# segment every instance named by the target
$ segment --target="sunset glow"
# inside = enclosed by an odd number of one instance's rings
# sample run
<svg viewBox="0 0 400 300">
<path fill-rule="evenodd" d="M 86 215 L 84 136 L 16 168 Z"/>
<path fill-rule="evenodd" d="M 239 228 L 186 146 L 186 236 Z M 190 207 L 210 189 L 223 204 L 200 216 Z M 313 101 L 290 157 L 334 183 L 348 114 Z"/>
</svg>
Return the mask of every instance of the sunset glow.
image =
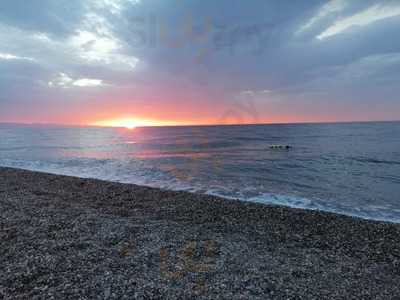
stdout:
<svg viewBox="0 0 400 300">
<path fill-rule="evenodd" d="M 90 125 L 96 126 L 109 127 L 118 127 L 130 129 L 134 129 L 138 127 L 157 126 L 161 126 L 174 125 L 176 124 L 170 123 L 157 121 L 153 120 L 149 120 L 130 118 L 126 118 L 122 119 L 118 119 L 102 121 L 96 122 Z"/>
<path fill-rule="evenodd" d="M 149 1 L 127 0 L 76 0 L 57 5 L 42 1 L 27 1 L 26 9 L 35 13 L 26 15 L 20 4 L 10 1 L 0 9 L 0 123 L 14 123 L 106 126 L 132 128 L 143 126 L 198 125 L 319 122 L 374 121 L 400 120 L 399 84 L 400 44 L 391 38 L 397 34 L 400 22 L 400 3 L 393 1 L 354 1 L 347 0 L 315 1 L 254 1 L 232 5 L 231 1 L 175 1 L 170 6 L 159 0 Z"/>
</svg>

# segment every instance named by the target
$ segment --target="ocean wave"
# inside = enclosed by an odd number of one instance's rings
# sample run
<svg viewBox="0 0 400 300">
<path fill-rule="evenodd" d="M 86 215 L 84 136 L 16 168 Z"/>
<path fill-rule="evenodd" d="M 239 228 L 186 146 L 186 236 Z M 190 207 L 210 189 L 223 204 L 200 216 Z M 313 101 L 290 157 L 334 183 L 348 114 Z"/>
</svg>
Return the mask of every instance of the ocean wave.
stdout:
<svg viewBox="0 0 400 300">
<path fill-rule="evenodd" d="M 372 158 L 358 157 L 352 157 L 351 159 L 358 162 L 365 163 L 378 164 L 395 165 L 400 165 L 400 161 L 385 160 Z"/>
<path fill-rule="evenodd" d="M 284 206 L 293 208 L 302 209 L 321 211 L 344 215 L 352 217 L 356 217 L 364 219 L 400 223 L 400 215 L 399 217 L 400 210 L 394 209 L 393 207 L 381 205 L 371 205 L 365 208 L 353 207 L 346 207 L 330 204 L 325 201 L 318 199 L 312 199 L 293 196 L 275 194 L 265 193 L 265 194 L 247 199 L 241 199 L 243 200 L 265 204 Z"/>
<path fill-rule="evenodd" d="M 234 184 L 211 183 L 206 180 L 202 181 L 194 176 L 181 178 L 172 170 L 163 170 L 156 166 L 149 164 L 145 161 L 132 158 L 123 160 L 115 159 L 75 158 L 71 159 L 47 160 L 36 160 L 36 161 L 9 159 L 0 159 L 0 166 L 17 168 L 69 176 L 74 176 L 84 178 L 91 178 L 109 181 L 141 185 L 177 191 L 186 191 L 211 195 L 219 196 L 230 199 L 235 199 L 272 205 L 278 205 L 301 209 L 317 210 L 335 213 L 367 219 L 379 220 L 400 223 L 400 211 L 392 207 L 381 205 L 373 205 L 362 207 L 342 205 L 336 201 L 330 201 L 283 194 L 265 193 L 253 186 L 239 187 Z"/>
</svg>

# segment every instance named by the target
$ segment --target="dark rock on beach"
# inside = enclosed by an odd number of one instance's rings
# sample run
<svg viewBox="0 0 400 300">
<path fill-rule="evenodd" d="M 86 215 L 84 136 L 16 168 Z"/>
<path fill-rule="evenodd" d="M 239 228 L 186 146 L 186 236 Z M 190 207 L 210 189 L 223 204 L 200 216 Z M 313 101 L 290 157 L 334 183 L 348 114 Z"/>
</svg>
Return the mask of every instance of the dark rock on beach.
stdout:
<svg viewBox="0 0 400 300">
<path fill-rule="evenodd" d="M 215 197 L 179 192 L 166 191 L 139 186 L 52 175 L 5 168 L 0 169 L 0 299 L 195 299 L 372 299 L 394 299 L 400 295 L 400 225 L 369 221 L 327 213 L 227 200 Z"/>
</svg>

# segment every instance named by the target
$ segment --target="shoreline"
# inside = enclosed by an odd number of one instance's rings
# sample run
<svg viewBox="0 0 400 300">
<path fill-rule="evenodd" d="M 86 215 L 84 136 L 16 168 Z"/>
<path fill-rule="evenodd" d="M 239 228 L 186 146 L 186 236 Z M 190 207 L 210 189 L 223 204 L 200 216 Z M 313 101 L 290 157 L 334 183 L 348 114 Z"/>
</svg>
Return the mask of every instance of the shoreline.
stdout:
<svg viewBox="0 0 400 300">
<path fill-rule="evenodd" d="M 254 200 L 254 198 L 247 199 L 243 198 L 238 198 L 221 195 L 214 193 L 201 193 L 184 189 L 174 188 L 169 189 L 155 186 L 146 185 L 138 183 L 128 182 L 122 182 L 92 177 L 80 177 L 76 175 L 66 174 L 61 174 L 49 171 L 42 170 L 28 169 L 23 167 L 11 166 L 0 166 L 0 169 L 12 169 L 22 171 L 35 172 L 33 173 L 43 174 L 87 180 L 93 180 L 108 183 L 113 183 L 153 189 L 158 190 L 161 192 L 171 192 L 186 193 L 190 195 L 195 195 L 216 198 L 222 199 L 227 201 L 231 201 L 245 203 L 253 203 L 269 207 L 280 207 L 298 210 L 313 211 L 335 215 L 341 217 L 346 217 L 375 222 L 381 222 L 400 225 L 400 219 L 391 217 L 373 217 L 360 213 L 353 213 L 343 210 L 335 209 L 331 209 L 324 207 L 301 205 L 293 205 L 289 203 L 284 204 L 278 201 L 274 203 L 268 200 Z M 308 198 L 297 198 L 300 199 L 308 200 Z M 286 195 L 278 195 L 284 197 Z"/>
<path fill-rule="evenodd" d="M 207 299 L 272 298 L 344 298 L 359 297 L 388 298 L 400 293 L 400 224 L 362 219 L 333 213 L 240 201 L 205 195 L 163 190 L 141 186 L 43 173 L 0 167 L 0 298 L 28 297 L 85 298 L 183 298 L 198 297 Z"/>
</svg>

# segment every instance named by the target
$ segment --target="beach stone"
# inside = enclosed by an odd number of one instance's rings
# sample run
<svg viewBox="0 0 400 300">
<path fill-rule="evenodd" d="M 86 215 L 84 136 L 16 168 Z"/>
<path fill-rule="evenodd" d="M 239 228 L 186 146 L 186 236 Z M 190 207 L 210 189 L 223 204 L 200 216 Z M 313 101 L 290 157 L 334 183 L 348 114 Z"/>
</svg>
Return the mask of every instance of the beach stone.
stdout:
<svg viewBox="0 0 400 300">
<path fill-rule="evenodd" d="M 400 224 L 370 221 L 328 213 L 222 199 L 217 197 L 162 190 L 139 186 L 45 174 L 0 167 L 0 299 L 265 299 L 393 299 L 400 294 Z"/>
</svg>

